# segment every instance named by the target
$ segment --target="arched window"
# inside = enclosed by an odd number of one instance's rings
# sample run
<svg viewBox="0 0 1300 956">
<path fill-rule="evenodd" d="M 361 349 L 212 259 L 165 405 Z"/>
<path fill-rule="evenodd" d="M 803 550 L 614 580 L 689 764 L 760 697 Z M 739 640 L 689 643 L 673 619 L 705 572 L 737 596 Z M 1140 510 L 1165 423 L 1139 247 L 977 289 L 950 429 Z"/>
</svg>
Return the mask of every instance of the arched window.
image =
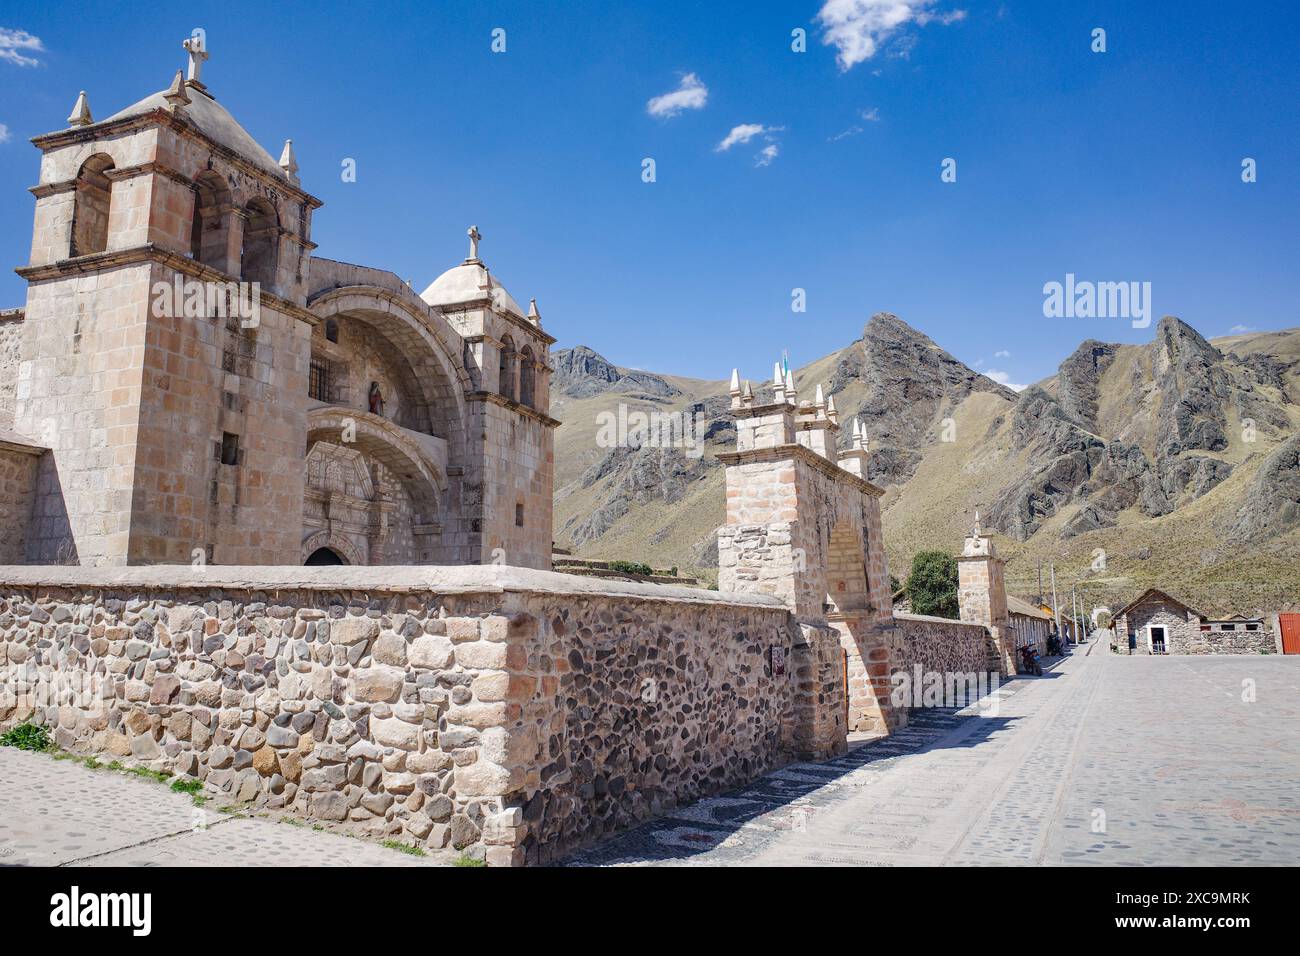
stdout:
<svg viewBox="0 0 1300 956">
<path fill-rule="evenodd" d="M 107 247 L 111 189 L 111 184 L 106 173 L 115 167 L 111 157 L 104 154 L 97 154 L 85 161 L 78 174 L 76 181 L 70 256 L 74 257 L 103 252 Z"/>
<path fill-rule="evenodd" d="M 499 378 L 499 388 L 500 394 L 509 399 L 514 400 L 516 396 L 515 385 L 515 366 L 516 354 L 513 340 L 507 335 L 503 340 L 500 351 Z"/>
<path fill-rule="evenodd" d="M 241 260 L 241 278 L 248 282 L 258 282 L 266 290 L 274 289 L 278 258 L 279 230 L 278 217 L 274 208 L 268 200 L 258 198 L 251 201 L 246 208 L 247 218 L 245 224 Z"/>
<path fill-rule="evenodd" d="M 196 261 L 224 272 L 228 272 L 228 258 L 230 211 L 230 196 L 228 187 L 219 174 L 211 170 L 206 170 L 195 177 L 194 194 L 194 207 L 191 226 L 190 257 Z"/>
<path fill-rule="evenodd" d="M 535 408 L 535 369 L 533 353 L 531 347 L 526 345 L 521 350 L 519 360 L 519 387 L 520 395 L 519 400 L 522 404 Z"/>
</svg>

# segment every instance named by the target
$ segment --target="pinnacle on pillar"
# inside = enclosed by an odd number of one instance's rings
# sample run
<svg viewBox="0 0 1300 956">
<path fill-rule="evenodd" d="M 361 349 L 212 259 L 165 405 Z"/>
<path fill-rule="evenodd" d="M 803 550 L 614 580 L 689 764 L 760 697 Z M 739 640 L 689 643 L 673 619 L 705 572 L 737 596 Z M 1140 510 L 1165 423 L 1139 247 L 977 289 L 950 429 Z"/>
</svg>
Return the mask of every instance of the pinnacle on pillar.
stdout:
<svg viewBox="0 0 1300 956">
<path fill-rule="evenodd" d="M 527 318 L 532 324 L 540 328 L 540 314 L 538 310 L 536 298 L 531 298 Z"/>
<path fill-rule="evenodd" d="M 833 395 L 827 398 L 827 409 L 826 407 L 827 416 L 833 424 L 838 427 L 839 423 L 838 414 Z"/>
<path fill-rule="evenodd" d="M 786 400 L 784 379 L 782 373 L 780 362 L 774 363 L 774 373 L 773 384 L 775 395 L 775 402 L 778 404 L 784 404 Z"/>
<path fill-rule="evenodd" d="M 736 408 L 741 407 L 742 401 L 742 394 L 739 377 L 738 369 L 733 368 L 730 381 L 729 389 L 729 393 L 731 400 L 731 408 Z"/>
<path fill-rule="evenodd" d="M 297 173 L 299 167 L 296 161 L 291 139 L 287 139 L 286 141 L 278 164 L 284 173 L 287 179 L 292 183 L 297 184 L 299 180 Z"/>
<path fill-rule="evenodd" d="M 784 388 L 787 403 L 797 404 L 797 396 L 793 376 L 791 371 L 787 370 L 785 373 Z"/>
<path fill-rule="evenodd" d="M 745 406 L 752 406 L 754 402 L 754 394 L 750 382 L 746 379 L 744 386 L 742 397 L 742 404 Z"/>
<path fill-rule="evenodd" d="M 78 127 L 92 125 L 93 121 L 88 103 L 87 93 L 83 90 L 79 94 L 68 120 L 69 126 Z"/>
<path fill-rule="evenodd" d="M 819 382 L 816 387 L 814 403 L 813 404 L 819 419 L 823 419 L 827 417 L 827 407 L 822 385 Z"/>
<path fill-rule="evenodd" d="M 192 101 L 187 92 L 182 71 L 177 70 L 169 89 L 163 94 L 168 103 L 170 111 L 176 114 Z"/>
</svg>

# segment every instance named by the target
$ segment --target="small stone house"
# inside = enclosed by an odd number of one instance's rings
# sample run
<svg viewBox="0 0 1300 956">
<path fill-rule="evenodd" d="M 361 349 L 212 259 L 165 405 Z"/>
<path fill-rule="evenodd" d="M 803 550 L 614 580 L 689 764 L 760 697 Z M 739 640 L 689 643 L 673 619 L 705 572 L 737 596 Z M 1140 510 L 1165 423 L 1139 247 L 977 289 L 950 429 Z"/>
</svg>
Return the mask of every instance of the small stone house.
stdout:
<svg viewBox="0 0 1300 956">
<path fill-rule="evenodd" d="M 1115 652 L 1121 655 L 1176 654 L 1229 654 L 1274 653 L 1277 647 L 1273 628 L 1261 618 L 1248 619 L 1240 615 L 1222 620 L 1212 620 L 1165 592 L 1151 588 L 1114 614 Z"/>
</svg>

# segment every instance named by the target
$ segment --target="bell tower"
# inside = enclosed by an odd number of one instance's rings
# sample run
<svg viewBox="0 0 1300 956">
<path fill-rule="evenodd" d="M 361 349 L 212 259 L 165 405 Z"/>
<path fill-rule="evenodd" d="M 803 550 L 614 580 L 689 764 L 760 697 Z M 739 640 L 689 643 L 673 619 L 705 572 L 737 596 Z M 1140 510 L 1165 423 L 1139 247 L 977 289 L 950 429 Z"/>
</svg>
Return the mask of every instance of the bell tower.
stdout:
<svg viewBox="0 0 1300 956">
<path fill-rule="evenodd" d="M 198 31 L 185 41 L 189 75 L 177 71 L 170 85 L 102 121 L 93 119 L 88 94 L 80 93 L 65 129 L 32 140 L 42 153 L 30 262 L 16 271 L 28 282 L 23 346 L 14 429 L 51 449 L 42 466 L 27 553 L 28 562 L 111 565 L 159 563 L 299 564 L 303 483 L 301 463 L 312 317 L 305 307 L 311 216 L 321 202 L 301 189 L 291 143 L 277 162 L 240 126 L 199 77 L 209 50 Z"/>
</svg>

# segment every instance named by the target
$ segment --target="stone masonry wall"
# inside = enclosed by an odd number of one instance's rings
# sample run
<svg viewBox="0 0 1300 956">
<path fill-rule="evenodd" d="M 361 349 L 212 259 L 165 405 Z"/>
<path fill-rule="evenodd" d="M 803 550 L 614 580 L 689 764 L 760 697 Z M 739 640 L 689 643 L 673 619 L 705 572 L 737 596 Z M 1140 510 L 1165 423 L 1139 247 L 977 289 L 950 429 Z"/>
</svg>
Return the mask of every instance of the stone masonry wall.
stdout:
<svg viewBox="0 0 1300 956">
<path fill-rule="evenodd" d="M 976 675 L 976 685 L 981 691 L 994 688 L 1000 679 L 999 652 L 990 630 L 984 626 L 931 616 L 895 613 L 896 635 L 894 658 L 894 675 L 905 674 L 914 685 L 920 676 L 922 693 L 925 689 L 925 674 L 939 674 L 946 687 L 955 679 L 957 688 L 968 687 L 969 678 L 960 675 Z M 959 698 L 955 702 L 960 706 L 974 701 Z"/>
<path fill-rule="evenodd" d="M 500 866 L 539 862 L 685 801 L 737 786 L 796 755 L 820 756 L 843 748 L 843 724 L 826 715 L 842 702 L 834 631 L 794 627 L 787 611 L 771 598 L 604 581 L 512 568 L 206 568 L 156 566 L 124 569 L 3 567 L 0 583 L 0 728 L 31 719 L 51 726 L 58 745 L 198 777 L 211 788 L 257 806 L 290 811 L 339 827 L 436 848 L 452 846 Z M 52 687 L 78 696 L 52 697 Z"/>
</svg>

